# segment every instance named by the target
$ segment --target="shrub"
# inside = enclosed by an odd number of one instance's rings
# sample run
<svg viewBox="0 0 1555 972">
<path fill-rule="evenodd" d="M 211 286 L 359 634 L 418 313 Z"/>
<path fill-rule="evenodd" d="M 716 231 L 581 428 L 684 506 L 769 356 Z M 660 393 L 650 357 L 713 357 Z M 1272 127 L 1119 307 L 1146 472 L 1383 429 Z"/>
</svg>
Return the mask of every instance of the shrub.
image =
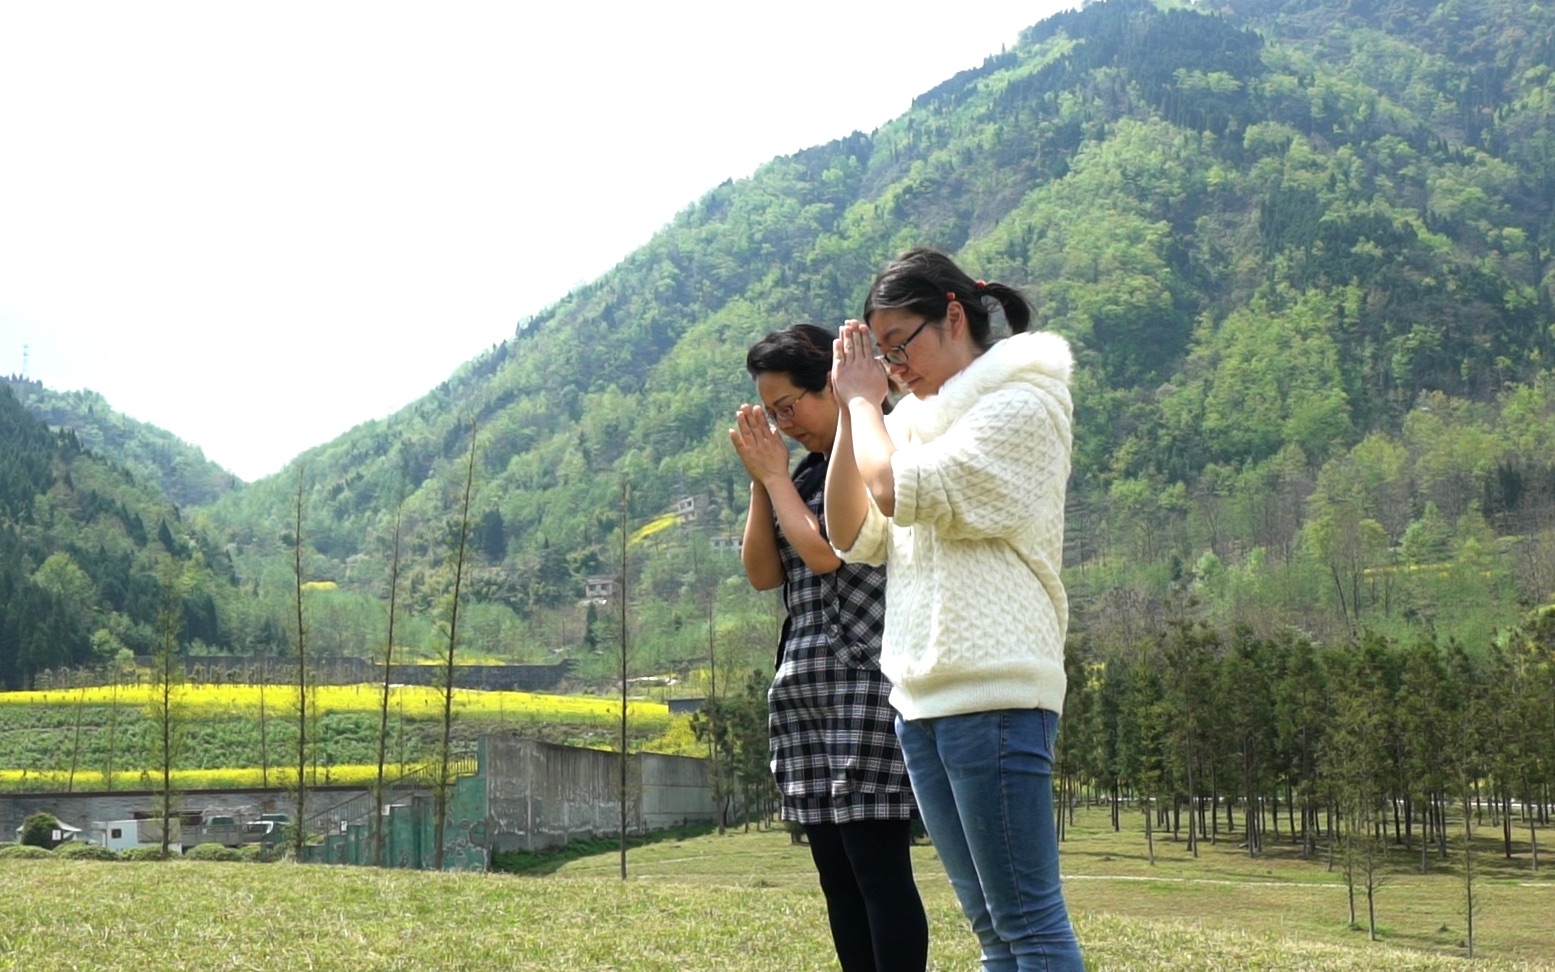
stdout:
<svg viewBox="0 0 1555 972">
<path fill-rule="evenodd" d="M 48 858 L 52 856 L 51 852 L 41 847 L 33 845 L 9 844 L 0 844 L 0 859 L 25 859 Z"/>
<path fill-rule="evenodd" d="M 51 814 L 41 811 L 25 818 L 19 842 L 20 844 L 38 847 L 51 851 L 58 842 L 54 840 L 53 833 L 58 827 L 58 820 Z"/>
<path fill-rule="evenodd" d="M 123 851 L 120 855 L 120 860 L 131 861 L 157 861 L 164 860 L 160 846 L 137 846 Z M 179 852 L 174 845 L 169 852 L 169 857 L 177 856 Z"/>
<path fill-rule="evenodd" d="M 184 855 L 188 860 L 211 861 L 238 861 L 242 859 L 237 849 L 214 843 L 204 843 L 195 846 L 186 851 Z"/>
<path fill-rule="evenodd" d="M 83 841 L 72 840 L 64 843 L 55 848 L 54 853 L 55 857 L 88 860 L 104 860 L 115 861 L 120 859 L 120 854 L 101 845 Z"/>
<path fill-rule="evenodd" d="M 260 843 L 248 843 L 237 849 L 238 857 L 245 862 L 271 862 L 277 859 L 278 855 L 267 846 Z"/>
</svg>

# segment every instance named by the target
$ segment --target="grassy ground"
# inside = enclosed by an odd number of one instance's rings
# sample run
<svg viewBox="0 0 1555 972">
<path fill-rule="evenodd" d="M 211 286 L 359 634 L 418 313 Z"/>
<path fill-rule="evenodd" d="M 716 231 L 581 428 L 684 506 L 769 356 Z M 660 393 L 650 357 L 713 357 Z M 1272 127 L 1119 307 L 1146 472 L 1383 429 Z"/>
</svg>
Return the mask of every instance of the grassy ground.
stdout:
<svg viewBox="0 0 1555 972">
<path fill-rule="evenodd" d="M 0 970 L 107 972 L 127 968 L 166 970 L 556 970 L 695 970 L 817 972 L 835 967 L 807 851 L 776 830 L 662 841 L 630 851 L 628 882 L 618 880 L 618 857 L 610 853 L 569 859 L 540 876 L 435 874 L 314 866 L 172 862 L 0 861 Z M 1338 970 L 1344 972 L 1462 969 L 1460 881 L 1448 871 L 1428 877 L 1392 872 L 1377 901 L 1385 939 L 1375 944 L 1346 927 L 1345 891 L 1337 875 L 1281 852 L 1252 862 L 1228 842 L 1190 861 L 1180 846 L 1162 843 L 1154 869 L 1143 858 L 1143 837 L 1110 834 L 1101 814 L 1083 816 L 1063 851 L 1069 901 L 1091 968 L 1125 970 Z M 1524 861 L 1494 869 L 1487 858 L 1475 967 L 1488 972 L 1555 971 L 1555 868 L 1535 875 Z M 976 969 L 976 951 L 930 846 L 916 848 L 918 877 L 931 918 L 931 967 L 939 972 Z"/>
<path fill-rule="evenodd" d="M 1294 935 L 1340 944 L 1366 939 L 1364 890 L 1356 889 L 1360 933 L 1348 927 L 1348 895 L 1339 861 L 1329 870 L 1324 844 L 1315 860 L 1302 861 L 1297 843 L 1270 840 L 1258 858 L 1249 858 L 1235 834 L 1214 844 L 1202 843 L 1196 860 L 1184 845 L 1156 836 L 1156 864 L 1150 865 L 1140 819 L 1124 820 L 1125 833 L 1113 834 L 1105 813 L 1082 814 L 1062 851 L 1069 901 L 1076 912 L 1095 910 L 1141 918 L 1190 919 L 1204 927 Z M 1504 857 L 1498 828 L 1478 827 L 1475 844 L 1475 955 L 1555 962 L 1555 860 L 1533 872 L 1527 843 L 1514 844 L 1514 858 Z M 1436 955 L 1462 955 L 1467 919 L 1460 842 L 1452 841 L 1447 862 L 1430 855 L 1426 873 L 1421 875 L 1419 850 L 1390 849 L 1375 896 L 1379 937 L 1385 942 Z"/>
</svg>

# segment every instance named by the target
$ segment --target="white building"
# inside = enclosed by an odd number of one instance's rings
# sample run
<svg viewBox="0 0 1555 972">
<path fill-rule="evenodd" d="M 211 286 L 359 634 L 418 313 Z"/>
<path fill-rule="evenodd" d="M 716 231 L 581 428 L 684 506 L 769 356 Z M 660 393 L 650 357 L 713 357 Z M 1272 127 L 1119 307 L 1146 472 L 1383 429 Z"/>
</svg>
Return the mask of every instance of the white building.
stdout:
<svg viewBox="0 0 1555 972">
<path fill-rule="evenodd" d="M 92 821 L 83 839 L 117 852 L 137 847 L 161 847 L 161 823 L 160 819 L 125 819 L 127 820 Z M 181 819 L 175 815 L 170 821 L 172 833 L 172 846 L 181 846 L 180 837 Z"/>
</svg>

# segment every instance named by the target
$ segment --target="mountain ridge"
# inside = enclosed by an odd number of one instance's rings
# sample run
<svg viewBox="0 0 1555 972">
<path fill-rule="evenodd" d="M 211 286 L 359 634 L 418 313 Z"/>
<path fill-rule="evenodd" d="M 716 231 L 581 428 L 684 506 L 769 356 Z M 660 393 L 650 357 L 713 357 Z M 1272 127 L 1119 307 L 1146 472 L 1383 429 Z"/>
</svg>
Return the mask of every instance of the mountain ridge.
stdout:
<svg viewBox="0 0 1555 972">
<path fill-rule="evenodd" d="M 1110 0 L 1052 16 L 1024 32 L 1016 45 L 926 91 L 896 120 L 763 163 L 752 176 L 716 185 L 611 270 L 522 322 L 512 338 L 478 354 L 413 404 L 299 455 L 281 473 L 228 493 L 192 515 L 235 556 L 245 578 L 273 572 L 300 500 L 313 575 L 378 592 L 396 515 L 413 534 L 443 531 L 474 429 L 479 453 L 473 514 L 486 531 L 482 567 L 506 586 L 500 596 L 521 613 L 556 601 L 560 575 L 572 586 L 606 555 L 620 520 L 647 521 L 690 495 L 702 498 L 709 532 L 737 531 L 745 479 L 722 434 L 735 407 L 752 396 L 742 369 L 746 346 L 765 331 L 803 320 L 831 324 L 854 314 L 883 261 L 914 244 L 938 245 L 982 276 L 1026 288 L 1042 326 L 1064 334 L 1077 349 L 1074 531 L 1088 536 L 1081 561 L 1147 603 L 1196 578 L 1202 558 L 1290 586 L 1286 608 L 1253 616 L 1337 636 L 1364 614 L 1351 589 L 1398 552 L 1411 525 L 1444 519 L 1463 542 L 1488 543 L 1479 523 L 1528 540 L 1555 472 L 1521 444 L 1546 440 L 1555 232 L 1555 87 L 1546 58 L 1555 30 L 1550 12 L 1509 2 L 1265 0 L 1216 7 Z M 1378 486 L 1351 469 L 1384 451 L 1399 480 Z M 420 540 L 409 555 L 431 571 L 439 545 Z M 1378 532 L 1367 551 L 1346 550 L 1336 536 L 1370 537 Z M 1111 565 L 1121 557 L 1139 568 L 1126 577 Z M 1277 496 L 1285 511 L 1256 508 Z"/>
<path fill-rule="evenodd" d="M 181 507 L 207 505 L 243 485 L 241 478 L 204 457 L 203 449 L 151 423 L 139 421 L 114 409 L 104 396 L 92 390 L 56 391 L 35 380 L 14 375 L 0 376 L 26 408 L 53 429 L 72 428 L 84 447 L 104 454 L 142 478 L 156 483 L 161 491 Z"/>
</svg>

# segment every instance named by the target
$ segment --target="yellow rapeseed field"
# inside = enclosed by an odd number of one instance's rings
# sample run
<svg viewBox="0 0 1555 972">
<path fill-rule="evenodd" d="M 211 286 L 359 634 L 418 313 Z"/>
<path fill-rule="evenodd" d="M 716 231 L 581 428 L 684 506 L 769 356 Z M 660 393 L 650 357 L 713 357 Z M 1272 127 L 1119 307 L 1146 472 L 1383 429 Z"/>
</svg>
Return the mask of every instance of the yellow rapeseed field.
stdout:
<svg viewBox="0 0 1555 972">
<path fill-rule="evenodd" d="M 501 691 L 455 690 L 453 702 L 455 719 L 552 721 L 564 723 L 609 724 L 620 718 L 620 700 L 601 697 Z M 297 689 L 290 685 L 186 684 L 174 687 L 175 706 L 188 715 L 258 715 L 263 692 L 265 709 L 272 713 L 296 706 Z M 0 693 L 0 706 L 150 705 L 155 693 L 154 686 L 136 685 Z M 321 714 L 335 712 L 377 712 L 382 688 L 368 684 L 318 687 L 310 691 L 309 708 Z M 397 686 L 390 689 L 389 710 L 408 719 L 440 719 L 444 703 L 440 690 L 424 686 Z M 635 728 L 667 728 L 671 720 L 665 703 L 633 700 L 628 703 L 628 718 Z"/>
<path fill-rule="evenodd" d="M 63 770 L 34 770 L 0 769 L 0 791 L 22 788 L 55 790 L 98 791 L 110 789 L 148 789 L 161 786 L 160 774 L 139 770 L 114 772 L 111 788 L 102 771 L 78 769 L 73 775 Z M 173 789 L 180 790 L 275 787 L 296 785 L 296 767 L 274 766 L 266 770 L 259 767 L 236 767 L 174 770 L 171 775 Z M 377 764 L 350 764 L 321 767 L 309 774 L 308 785 L 370 786 L 377 780 Z M 385 779 L 395 780 L 418 768 L 420 764 L 390 764 L 385 765 Z"/>
</svg>

